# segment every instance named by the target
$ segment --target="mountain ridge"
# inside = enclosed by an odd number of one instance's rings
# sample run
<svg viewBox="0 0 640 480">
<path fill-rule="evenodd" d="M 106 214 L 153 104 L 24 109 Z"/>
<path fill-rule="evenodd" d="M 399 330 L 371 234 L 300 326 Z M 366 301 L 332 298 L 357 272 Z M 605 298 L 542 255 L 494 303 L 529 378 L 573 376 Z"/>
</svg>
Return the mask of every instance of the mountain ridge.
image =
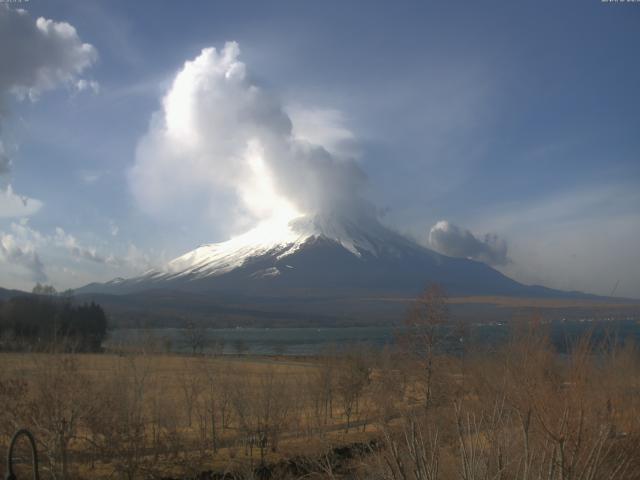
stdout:
<svg viewBox="0 0 640 480">
<path fill-rule="evenodd" d="M 415 295 L 429 283 L 440 283 L 450 295 L 564 296 L 590 296 L 579 292 L 564 292 L 540 286 L 525 286 L 483 263 L 469 259 L 449 257 L 429 249 L 384 226 L 376 219 L 366 215 L 356 219 L 334 214 L 298 218 L 292 221 L 265 223 L 226 242 L 202 245 L 172 260 L 163 268 L 149 271 L 140 276 L 128 279 L 117 278 L 105 283 L 93 283 L 77 289 L 77 293 L 125 294 L 157 289 L 164 289 L 189 292 L 239 294 L 257 297 L 296 297 L 374 295 L 390 294 L 400 296 Z"/>
</svg>

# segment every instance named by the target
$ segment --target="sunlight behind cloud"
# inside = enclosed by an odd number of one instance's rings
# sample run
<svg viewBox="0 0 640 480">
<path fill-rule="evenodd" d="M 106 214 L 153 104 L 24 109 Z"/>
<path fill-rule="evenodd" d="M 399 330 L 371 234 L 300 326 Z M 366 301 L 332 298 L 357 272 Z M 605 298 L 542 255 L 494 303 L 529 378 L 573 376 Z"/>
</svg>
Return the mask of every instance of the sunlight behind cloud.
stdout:
<svg viewBox="0 0 640 480">
<path fill-rule="evenodd" d="M 239 186 L 240 195 L 249 209 L 256 217 L 274 221 L 276 224 L 285 221 L 289 221 L 303 214 L 292 203 L 277 192 L 271 172 L 264 159 L 264 151 L 258 141 L 253 140 L 249 142 L 246 156 L 249 172 L 247 181 Z"/>
<path fill-rule="evenodd" d="M 129 173 L 129 183 L 139 206 L 144 212 L 162 221 L 172 218 L 210 222 L 230 233 L 274 219 L 276 224 L 283 219 L 290 220 L 304 214 L 312 215 L 324 210 L 356 211 L 362 207 L 360 192 L 366 178 L 354 160 L 332 154 L 333 145 L 312 144 L 311 138 L 324 139 L 353 140 L 345 128 L 327 130 L 327 119 L 322 117 L 323 130 L 313 137 L 307 124 L 304 138 L 297 137 L 293 123 L 279 100 L 271 93 L 253 83 L 247 73 L 245 64 L 239 60 L 240 50 L 236 42 L 228 42 L 223 49 L 206 48 L 193 60 L 185 62 L 162 101 L 162 109 L 153 116 L 149 131 L 139 142 L 135 163 Z"/>
</svg>

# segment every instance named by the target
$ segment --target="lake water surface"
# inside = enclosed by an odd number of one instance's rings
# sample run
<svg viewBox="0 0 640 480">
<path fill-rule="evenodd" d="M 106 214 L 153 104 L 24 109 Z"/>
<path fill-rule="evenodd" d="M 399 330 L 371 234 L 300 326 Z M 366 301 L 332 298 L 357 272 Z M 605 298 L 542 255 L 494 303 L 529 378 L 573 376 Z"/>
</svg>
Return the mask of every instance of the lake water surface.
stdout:
<svg viewBox="0 0 640 480">
<path fill-rule="evenodd" d="M 399 335 L 406 334 L 406 330 L 398 327 L 374 327 L 315 328 L 238 328 L 208 329 L 198 332 L 203 339 L 203 350 L 210 353 L 266 355 L 317 355 L 329 350 L 340 350 L 358 344 L 380 347 L 393 344 Z M 565 351 L 579 336 L 589 333 L 595 341 L 608 337 L 620 342 L 632 340 L 637 342 L 640 338 L 640 323 L 634 319 L 613 321 L 558 321 L 539 328 L 548 328 L 553 342 L 560 351 Z M 174 328 L 159 329 L 118 329 L 111 331 L 106 344 L 107 348 L 136 348 L 147 345 L 159 350 L 184 354 L 192 350 L 189 330 Z M 452 352 L 460 350 L 462 345 L 475 348 L 491 348 L 499 345 L 508 339 L 513 329 L 508 323 L 468 325 L 462 330 L 452 327 L 443 329 L 440 336 L 444 340 L 444 348 Z"/>
</svg>

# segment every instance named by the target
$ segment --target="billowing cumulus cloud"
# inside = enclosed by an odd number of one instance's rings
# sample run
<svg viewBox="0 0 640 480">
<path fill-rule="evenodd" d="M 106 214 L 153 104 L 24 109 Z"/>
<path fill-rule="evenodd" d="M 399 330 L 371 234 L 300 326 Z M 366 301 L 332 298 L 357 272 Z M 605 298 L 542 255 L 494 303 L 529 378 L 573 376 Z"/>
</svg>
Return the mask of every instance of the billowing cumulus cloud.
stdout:
<svg viewBox="0 0 640 480">
<path fill-rule="evenodd" d="M 37 231 L 33 230 L 23 223 L 12 223 L 9 232 L 0 232 L 0 261 L 7 264 L 16 266 L 23 270 L 21 273 L 26 275 L 28 279 L 34 282 L 42 282 L 47 280 L 44 266 L 36 249 L 43 243 L 44 239 Z"/>
<path fill-rule="evenodd" d="M 73 26 L 65 22 L 58 22 L 40 17 L 34 20 L 27 11 L 0 6 L 0 62 L 2 66 L 0 73 L 0 93 L 10 92 L 22 97 L 36 98 L 44 91 L 53 89 L 63 84 L 79 87 L 79 75 L 97 59 L 97 52 L 92 45 L 82 42 Z M 85 80 L 82 84 L 88 86 L 96 83 Z"/>
<path fill-rule="evenodd" d="M 206 48 L 193 60 L 187 62 L 177 74 L 162 101 L 162 109 L 153 116 L 148 133 L 139 141 L 135 163 L 129 173 L 130 187 L 142 210 L 160 218 L 204 217 L 233 228 L 238 226 L 238 218 L 247 223 L 278 216 L 289 217 L 337 209 L 363 209 L 365 204 L 360 199 L 360 192 L 365 180 L 363 173 L 353 160 L 332 154 L 330 150 L 312 141 L 316 139 L 298 137 L 290 117 L 276 97 L 252 82 L 245 64 L 239 60 L 240 51 L 237 43 L 229 42 L 221 50 Z M 324 132 L 335 138 L 336 130 Z"/>
<path fill-rule="evenodd" d="M 82 42 L 73 26 L 65 22 L 58 22 L 40 17 L 34 20 L 25 10 L 16 9 L 0 4 L 0 135 L 6 111 L 1 105 L 10 94 L 20 99 L 29 98 L 34 101 L 43 92 L 65 85 L 76 90 L 98 89 L 96 81 L 79 78 L 84 70 L 96 61 L 97 53 L 92 45 Z M 6 177 L 11 171 L 11 159 L 0 137 L 0 217 L 18 217 L 35 213 L 42 203 L 14 193 Z"/>
<path fill-rule="evenodd" d="M 487 234 L 482 237 L 477 237 L 470 231 L 453 224 L 447 221 L 438 221 L 430 230 L 428 239 L 430 246 L 435 250 L 449 256 L 474 259 L 492 265 L 504 265 L 509 264 L 510 260 L 507 254 L 507 245 L 505 241 L 494 234 Z"/>
</svg>

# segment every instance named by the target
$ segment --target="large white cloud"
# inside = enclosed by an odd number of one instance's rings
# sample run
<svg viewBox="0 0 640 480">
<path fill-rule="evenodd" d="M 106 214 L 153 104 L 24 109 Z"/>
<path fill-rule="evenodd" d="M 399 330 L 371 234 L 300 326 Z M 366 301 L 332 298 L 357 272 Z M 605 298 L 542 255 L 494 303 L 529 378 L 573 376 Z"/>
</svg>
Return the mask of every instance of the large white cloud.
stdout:
<svg viewBox="0 0 640 480">
<path fill-rule="evenodd" d="M 79 75 L 97 59 L 97 51 L 92 45 L 82 42 L 73 26 L 66 22 L 58 22 L 40 17 L 34 20 L 27 11 L 0 6 L 0 61 L 2 65 L 0 72 L 0 92 L 11 92 L 20 96 L 27 96 L 33 99 L 45 91 L 53 89 L 62 84 L 78 85 Z"/>
<path fill-rule="evenodd" d="M 96 61 L 97 53 L 92 45 L 82 42 L 73 26 L 68 23 L 42 18 L 33 19 L 26 10 L 16 9 L 0 4 L 0 135 L 7 112 L 3 105 L 9 95 L 34 100 L 45 91 L 66 85 L 75 89 L 84 90 L 88 88 L 97 89 L 97 82 L 79 77 L 87 68 Z M 40 202 L 15 193 L 7 177 L 10 173 L 12 163 L 6 147 L 0 137 L 0 217 L 18 217 L 35 213 L 41 206 Z"/>
<path fill-rule="evenodd" d="M 293 216 L 297 213 L 314 213 L 339 208 L 361 208 L 359 193 L 365 177 L 354 161 L 333 155 L 326 149 L 304 138 L 297 137 L 290 118 L 277 98 L 251 81 L 244 63 L 239 60 L 240 51 L 237 43 L 229 42 L 220 51 L 207 47 L 193 61 L 187 61 L 177 74 L 163 100 L 161 110 L 153 116 L 149 130 L 138 145 L 135 163 L 128 175 L 132 191 L 142 210 L 160 218 L 175 217 L 191 219 L 199 215 L 223 223 L 232 228 L 238 224 L 238 219 L 253 221 L 278 216 Z"/>
<path fill-rule="evenodd" d="M 490 265 L 505 265 L 510 262 L 507 252 L 507 245 L 505 241 L 494 234 L 487 234 L 480 238 L 476 237 L 472 232 L 446 221 L 439 221 L 430 229 L 429 236 L 429 243 L 432 248 L 439 252 L 449 256 L 467 258 L 481 261 Z"/>
<path fill-rule="evenodd" d="M 10 266 L 15 266 L 22 270 L 16 273 L 25 276 L 29 280 L 35 282 L 42 282 L 47 280 L 44 265 L 41 260 L 37 250 L 44 242 L 44 238 L 37 231 L 30 229 L 26 223 L 12 223 L 9 232 L 0 232 L 0 262 Z"/>
</svg>

